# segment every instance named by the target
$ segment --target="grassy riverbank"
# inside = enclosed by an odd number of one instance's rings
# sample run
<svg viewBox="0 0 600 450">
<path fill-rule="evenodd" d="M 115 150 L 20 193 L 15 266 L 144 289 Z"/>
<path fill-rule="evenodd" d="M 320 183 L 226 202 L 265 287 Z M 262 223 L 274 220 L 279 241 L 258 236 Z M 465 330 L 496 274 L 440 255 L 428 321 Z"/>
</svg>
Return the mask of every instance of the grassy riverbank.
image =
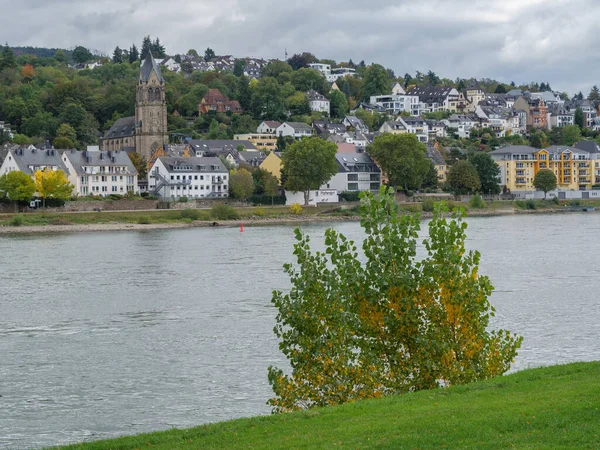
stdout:
<svg viewBox="0 0 600 450">
<path fill-rule="evenodd" d="M 358 219 L 358 204 L 322 204 L 318 207 L 303 208 L 300 214 L 292 214 L 289 207 L 281 206 L 266 206 L 229 208 L 227 215 L 219 214 L 213 209 L 118 211 L 84 212 L 36 212 L 16 214 L 0 214 L 0 234 L 7 233 L 36 232 L 62 232 L 133 230 L 159 228 L 178 228 L 198 226 L 210 226 L 216 223 L 220 225 L 236 225 L 241 222 L 250 225 L 336 220 Z M 449 208 L 460 207 L 466 210 L 469 216 L 487 216 L 494 215 L 569 212 L 574 205 L 570 202 L 555 203 L 551 201 L 499 201 L 489 202 L 480 208 L 475 208 L 467 203 L 455 202 L 448 202 Z M 431 217 L 430 213 L 433 203 L 408 202 L 399 204 L 399 214 L 422 213 L 424 218 Z M 594 206 L 600 210 L 600 200 L 579 200 L 577 207 Z"/>
<path fill-rule="evenodd" d="M 503 449 L 507 448 L 564 449 L 597 449 L 600 442 L 600 362 L 575 364 L 528 370 L 485 382 L 442 390 L 429 391 L 291 414 L 244 419 L 202 426 L 186 430 L 172 430 L 59 448 L 75 450 L 142 449 L 251 449 L 330 448 L 426 449 L 435 448 Z"/>
</svg>

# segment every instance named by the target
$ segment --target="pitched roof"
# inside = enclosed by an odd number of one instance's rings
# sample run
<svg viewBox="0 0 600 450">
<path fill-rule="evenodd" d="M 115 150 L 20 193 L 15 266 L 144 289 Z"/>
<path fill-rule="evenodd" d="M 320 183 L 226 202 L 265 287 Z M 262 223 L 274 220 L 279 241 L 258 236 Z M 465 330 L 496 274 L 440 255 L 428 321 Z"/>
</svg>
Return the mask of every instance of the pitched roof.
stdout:
<svg viewBox="0 0 600 450">
<path fill-rule="evenodd" d="M 104 139 L 112 139 L 126 137 L 131 137 L 135 135 L 135 116 L 131 116 L 118 119 L 115 122 L 107 132 L 104 137 Z"/>
<path fill-rule="evenodd" d="M 76 174 L 83 174 L 87 173 L 84 169 L 85 166 L 96 166 L 113 167 L 117 166 L 122 167 L 127 167 L 129 173 L 133 175 L 138 173 L 135 167 L 131 161 L 127 153 L 123 151 L 87 151 L 67 150 L 63 152 L 63 156 L 69 159 L 75 170 Z"/>
<path fill-rule="evenodd" d="M 218 157 L 192 157 L 188 158 L 176 157 L 159 157 L 158 160 L 162 162 L 166 169 L 170 172 L 177 168 L 177 172 L 187 171 L 190 172 L 223 172 L 227 173 L 228 171 Z"/>
<path fill-rule="evenodd" d="M 280 126 L 281 124 L 281 122 L 275 121 L 264 121 L 261 123 L 263 123 L 269 127 L 270 128 L 276 128 Z"/>
<path fill-rule="evenodd" d="M 578 149 L 586 151 L 586 152 L 594 154 L 595 153 L 600 153 L 600 147 L 595 141 L 591 140 L 583 140 L 585 141 L 580 141 L 575 144 L 574 147 Z"/>
<path fill-rule="evenodd" d="M 410 89 L 407 93 L 409 95 L 415 95 L 419 97 L 419 101 L 425 103 L 443 103 L 451 92 L 453 88 L 445 86 L 415 86 Z"/>
<path fill-rule="evenodd" d="M 433 146 L 427 146 L 427 152 L 426 157 L 430 159 L 437 165 L 444 165 L 447 163 L 446 162 L 440 152 Z"/>
<path fill-rule="evenodd" d="M 238 146 L 242 145 L 247 150 L 257 150 L 255 146 L 251 142 L 247 140 L 190 140 L 189 143 L 194 151 L 205 151 L 228 150 L 236 150 Z"/>
<path fill-rule="evenodd" d="M 491 155 L 516 154 L 531 154 L 539 152 L 541 150 L 536 148 L 528 146 L 522 145 L 514 145 L 510 146 L 502 147 L 488 153 Z"/>
<path fill-rule="evenodd" d="M 29 175 L 33 175 L 34 171 L 39 168 L 52 166 L 64 171 L 65 173 L 69 173 L 63 162 L 59 151 L 54 149 L 41 150 L 36 148 L 30 149 L 19 148 L 17 149 L 10 149 L 9 152 L 13 157 L 16 164 L 19 168 L 19 170 Z"/>
<path fill-rule="evenodd" d="M 366 171 L 376 173 L 380 172 L 379 168 L 367 153 L 355 153 L 351 155 L 344 153 L 339 153 L 335 155 L 339 166 L 339 172 L 364 172 Z"/>
<path fill-rule="evenodd" d="M 288 124 L 287 125 L 296 130 L 301 130 L 312 131 L 312 128 L 304 123 L 300 122 L 286 122 L 282 125 Z"/>
<path fill-rule="evenodd" d="M 306 94 L 309 101 L 329 101 L 325 96 L 312 89 L 306 93 Z"/>
<path fill-rule="evenodd" d="M 160 70 L 160 66 L 157 64 L 152 55 L 149 51 L 140 68 L 140 79 L 146 83 L 150 78 L 152 71 L 154 71 L 158 77 L 159 81 L 164 82 L 164 78 L 163 78 Z"/>
<path fill-rule="evenodd" d="M 266 153 L 259 151 L 239 151 L 238 154 L 240 160 L 248 163 L 254 165 L 260 165 L 267 157 Z"/>
</svg>

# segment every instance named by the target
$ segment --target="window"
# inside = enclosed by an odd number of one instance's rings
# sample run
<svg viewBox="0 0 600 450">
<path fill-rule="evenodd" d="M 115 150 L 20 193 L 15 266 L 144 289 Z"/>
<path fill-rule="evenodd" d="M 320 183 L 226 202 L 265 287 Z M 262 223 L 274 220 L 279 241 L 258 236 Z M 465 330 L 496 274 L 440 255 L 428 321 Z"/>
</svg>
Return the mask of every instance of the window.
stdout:
<svg viewBox="0 0 600 450">
<path fill-rule="evenodd" d="M 378 173 L 374 173 L 370 174 L 370 181 L 380 181 L 380 174 Z"/>
<path fill-rule="evenodd" d="M 101 179 L 102 182 L 106 182 L 108 177 L 106 176 L 102 176 Z"/>
<path fill-rule="evenodd" d="M 117 192 L 117 186 L 112 186 L 112 192 Z"/>
<path fill-rule="evenodd" d="M 170 180 L 174 180 L 174 176 L 172 174 L 170 177 Z"/>
<path fill-rule="evenodd" d="M 117 181 L 117 177 L 116 176 L 112 176 L 112 182 L 116 182 Z"/>
<path fill-rule="evenodd" d="M 102 192 L 108 192 L 108 187 L 106 186 L 102 186 Z"/>
<path fill-rule="evenodd" d="M 348 181 L 358 181 L 358 174 L 348 174 Z"/>
<path fill-rule="evenodd" d="M 194 180 L 198 180 L 198 175 L 195 175 L 194 178 Z"/>
<path fill-rule="evenodd" d="M 351 191 L 358 191 L 358 183 L 348 183 L 348 190 Z"/>
</svg>

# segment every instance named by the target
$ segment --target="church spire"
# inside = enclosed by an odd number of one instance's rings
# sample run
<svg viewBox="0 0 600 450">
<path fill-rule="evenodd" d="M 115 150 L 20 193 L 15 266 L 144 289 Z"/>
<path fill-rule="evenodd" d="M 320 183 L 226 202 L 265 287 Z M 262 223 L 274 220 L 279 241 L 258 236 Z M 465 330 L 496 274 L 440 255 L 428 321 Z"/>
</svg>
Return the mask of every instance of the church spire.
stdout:
<svg viewBox="0 0 600 450">
<path fill-rule="evenodd" d="M 153 71 L 155 72 L 160 82 L 164 82 L 164 78 L 162 76 L 159 66 L 154 59 L 150 50 L 147 55 L 140 68 L 140 79 L 144 82 L 148 82 Z"/>
</svg>

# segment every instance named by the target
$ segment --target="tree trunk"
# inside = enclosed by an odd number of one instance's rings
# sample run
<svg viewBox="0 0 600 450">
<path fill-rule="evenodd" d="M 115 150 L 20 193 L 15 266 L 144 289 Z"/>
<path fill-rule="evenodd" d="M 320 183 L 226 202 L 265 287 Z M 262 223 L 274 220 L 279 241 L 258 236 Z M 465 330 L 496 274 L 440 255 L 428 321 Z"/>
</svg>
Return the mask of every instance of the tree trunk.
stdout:
<svg viewBox="0 0 600 450">
<path fill-rule="evenodd" d="M 310 190 L 306 190 L 305 192 L 304 190 L 304 198 L 305 202 L 304 206 L 309 206 L 309 202 Z"/>
</svg>

